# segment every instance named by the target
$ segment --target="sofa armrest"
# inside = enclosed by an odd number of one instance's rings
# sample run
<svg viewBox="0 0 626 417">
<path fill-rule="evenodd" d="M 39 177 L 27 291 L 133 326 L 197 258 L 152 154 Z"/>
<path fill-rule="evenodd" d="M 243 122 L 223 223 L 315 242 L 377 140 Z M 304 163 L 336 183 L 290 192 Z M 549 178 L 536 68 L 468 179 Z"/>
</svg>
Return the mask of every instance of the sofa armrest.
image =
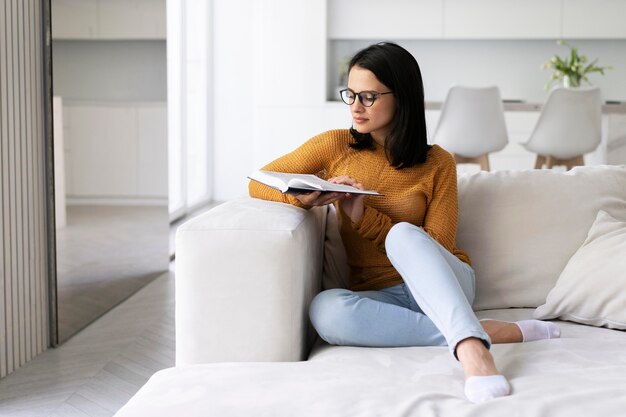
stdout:
<svg viewBox="0 0 626 417">
<path fill-rule="evenodd" d="M 222 204 L 180 226 L 176 234 L 176 265 L 175 269 L 176 307 L 176 365 L 232 361 L 296 361 L 305 359 L 313 339 L 308 317 L 308 309 L 311 299 L 320 291 L 326 208 L 306 210 L 285 204 L 245 198 Z"/>
</svg>

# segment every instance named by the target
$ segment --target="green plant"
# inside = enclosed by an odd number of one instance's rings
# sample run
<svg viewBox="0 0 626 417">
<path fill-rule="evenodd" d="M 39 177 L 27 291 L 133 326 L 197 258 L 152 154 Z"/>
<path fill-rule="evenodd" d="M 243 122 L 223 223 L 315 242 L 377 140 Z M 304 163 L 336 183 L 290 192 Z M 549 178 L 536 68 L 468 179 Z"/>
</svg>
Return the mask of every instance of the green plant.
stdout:
<svg viewBox="0 0 626 417">
<path fill-rule="evenodd" d="M 612 69 L 612 66 L 601 67 L 596 65 L 598 58 L 589 63 L 586 55 L 580 55 L 577 48 L 572 46 L 561 40 L 559 40 L 556 45 L 564 45 L 570 49 L 570 53 L 563 58 L 556 55 L 541 65 L 541 69 L 555 69 L 545 87 L 547 91 L 555 81 L 564 83 L 565 86 L 574 87 L 580 87 L 583 81 L 590 84 L 587 74 L 597 72 L 603 75 L 605 70 Z"/>
</svg>

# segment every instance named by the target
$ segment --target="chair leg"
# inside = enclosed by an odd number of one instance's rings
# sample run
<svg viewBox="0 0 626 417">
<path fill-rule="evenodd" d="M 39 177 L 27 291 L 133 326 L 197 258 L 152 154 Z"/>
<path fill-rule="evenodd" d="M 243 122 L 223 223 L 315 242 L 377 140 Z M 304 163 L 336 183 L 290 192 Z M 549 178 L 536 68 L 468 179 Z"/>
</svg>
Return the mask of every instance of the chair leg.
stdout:
<svg viewBox="0 0 626 417">
<path fill-rule="evenodd" d="M 576 166 L 585 166 L 584 162 L 583 155 L 579 155 L 577 156 L 569 159 L 565 161 L 564 162 L 566 166 L 566 169 L 569 170 Z"/>
<path fill-rule="evenodd" d="M 467 157 L 461 156 L 457 154 L 453 154 L 456 164 L 471 163 L 472 159 Z"/>
<path fill-rule="evenodd" d="M 478 159 L 478 160 L 482 170 L 490 172 L 490 166 L 489 161 L 488 154 L 484 154 L 476 158 Z"/>
<path fill-rule="evenodd" d="M 542 169 L 546 159 L 545 156 L 538 154 L 537 155 L 535 166 L 535 169 Z"/>
<path fill-rule="evenodd" d="M 584 162 L 583 155 L 579 155 L 572 158 L 566 159 L 561 159 L 548 155 L 549 156 L 539 155 L 538 153 L 535 168 L 536 169 L 541 169 L 544 163 L 547 169 L 551 169 L 556 166 L 565 166 L 567 171 L 576 166 L 584 166 Z"/>
<path fill-rule="evenodd" d="M 473 164 L 477 164 L 481 166 L 481 170 L 490 171 L 490 166 L 488 156 L 488 154 L 484 154 L 476 157 L 467 157 L 456 154 L 453 154 L 457 164 L 462 164 L 466 163 Z"/>
</svg>

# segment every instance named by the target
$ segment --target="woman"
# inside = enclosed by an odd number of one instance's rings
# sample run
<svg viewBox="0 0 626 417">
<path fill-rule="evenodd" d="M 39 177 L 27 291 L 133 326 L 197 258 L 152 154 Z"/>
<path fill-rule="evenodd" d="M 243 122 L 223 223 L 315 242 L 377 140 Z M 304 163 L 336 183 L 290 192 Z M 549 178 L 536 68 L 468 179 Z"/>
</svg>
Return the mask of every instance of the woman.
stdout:
<svg viewBox="0 0 626 417">
<path fill-rule="evenodd" d="M 306 207 L 335 204 L 342 238 L 351 268 L 351 288 L 323 291 L 312 301 L 310 318 L 319 335 L 330 344 L 374 347 L 447 345 L 463 367 L 466 379 L 465 392 L 470 401 L 477 402 L 509 394 L 508 381 L 498 371 L 489 350 L 491 343 L 521 342 L 559 336 L 558 327 L 552 323 L 530 320 L 514 323 L 491 320 L 479 322 L 471 308 L 475 289 L 474 273 L 467 254 L 455 247 L 458 203 L 457 198 L 456 166 L 453 157 L 439 146 L 427 144 L 423 86 L 419 65 L 410 53 L 394 43 L 378 43 L 357 53 L 349 64 L 348 88 L 341 92 L 342 100 L 351 107 L 353 129 L 325 132 L 311 139 L 294 151 L 262 168 L 271 171 L 323 174 L 331 182 L 376 190 L 384 197 L 314 192 L 297 196 L 285 195 L 255 182 L 250 183 L 250 196 Z"/>
</svg>

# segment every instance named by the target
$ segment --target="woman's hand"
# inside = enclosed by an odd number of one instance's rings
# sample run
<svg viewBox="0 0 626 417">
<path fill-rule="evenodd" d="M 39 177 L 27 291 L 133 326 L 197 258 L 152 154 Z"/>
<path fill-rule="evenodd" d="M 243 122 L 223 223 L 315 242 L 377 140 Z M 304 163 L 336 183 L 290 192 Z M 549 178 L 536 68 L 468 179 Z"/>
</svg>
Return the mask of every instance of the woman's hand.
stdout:
<svg viewBox="0 0 626 417">
<path fill-rule="evenodd" d="M 342 198 L 344 193 L 330 192 L 324 192 L 316 191 L 312 192 L 303 194 L 295 195 L 295 198 L 299 200 L 302 203 L 307 206 L 322 206 L 330 204 Z"/>
<path fill-rule="evenodd" d="M 353 223 L 360 221 L 364 212 L 364 201 L 365 195 L 361 194 L 351 194 L 347 193 L 342 195 L 340 199 L 340 207 L 350 218 Z M 330 182 L 338 184 L 343 184 L 352 186 L 361 190 L 366 189 L 363 185 L 353 178 L 346 176 L 338 176 L 340 177 L 335 177 L 328 180 Z"/>
</svg>

